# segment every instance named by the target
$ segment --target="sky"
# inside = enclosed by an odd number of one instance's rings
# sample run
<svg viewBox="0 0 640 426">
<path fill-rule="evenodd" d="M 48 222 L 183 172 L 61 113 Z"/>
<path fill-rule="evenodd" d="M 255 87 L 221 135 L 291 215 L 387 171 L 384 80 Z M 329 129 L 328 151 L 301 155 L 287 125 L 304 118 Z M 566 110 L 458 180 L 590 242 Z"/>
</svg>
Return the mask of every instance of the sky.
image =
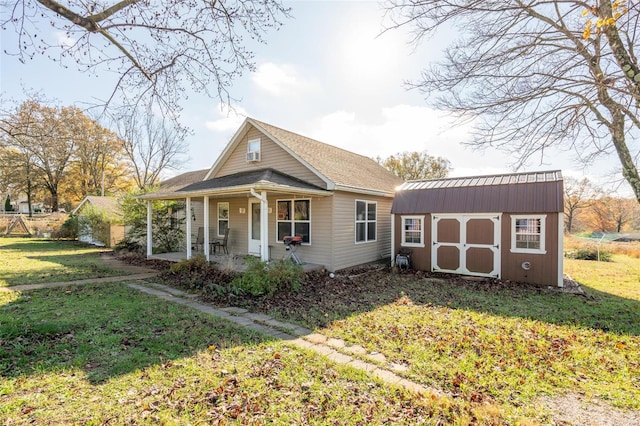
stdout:
<svg viewBox="0 0 640 426">
<path fill-rule="evenodd" d="M 406 89 L 406 81 L 417 80 L 425 66 L 441 57 L 443 48 L 452 41 L 452 33 L 444 31 L 417 46 L 408 44 L 409 36 L 405 29 L 381 33 L 383 26 L 383 12 L 376 1 L 285 1 L 292 10 L 292 19 L 285 20 L 280 30 L 266 34 L 267 45 L 255 45 L 256 71 L 244 75 L 235 81 L 229 92 L 237 101 L 229 108 L 216 100 L 197 93 L 186 93 L 181 119 L 194 133 L 187 138 L 188 157 L 182 168 L 173 173 L 208 168 L 213 164 L 246 116 L 373 158 L 384 157 L 405 151 L 426 151 L 431 155 L 447 158 L 453 167 L 450 176 L 471 176 L 512 172 L 515 159 L 495 150 L 475 151 L 463 144 L 470 139 L 471 126 L 455 126 L 446 113 L 432 109 L 419 91 Z M 22 65 L 16 58 L 0 53 L 0 89 L 3 99 L 25 99 L 25 90 L 38 92 L 65 105 L 82 105 L 106 93 L 112 87 L 109 76 L 90 76 L 39 57 Z M 537 157 L 519 171 L 562 170 L 564 175 L 578 178 L 585 177 L 606 186 L 616 166 L 615 158 L 603 158 L 586 170 L 574 161 L 569 153 L 551 150 L 543 158 Z M 2 50 L 15 43 L 15 34 L 2 30 Z M 623 193 L 628 190 L 623 186 L 617 189 Z M 42 33 L 52 39 L 58 35 Z"/>
</svg>

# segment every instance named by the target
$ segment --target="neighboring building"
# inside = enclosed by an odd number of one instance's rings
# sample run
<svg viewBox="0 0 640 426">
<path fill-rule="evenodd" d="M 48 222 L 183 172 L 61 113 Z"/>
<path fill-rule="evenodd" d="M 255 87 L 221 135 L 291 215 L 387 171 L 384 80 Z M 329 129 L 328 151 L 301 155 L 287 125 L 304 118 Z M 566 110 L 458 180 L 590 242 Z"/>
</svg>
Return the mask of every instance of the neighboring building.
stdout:
<svg viewBox="0 0 640 426">
<path fill-rule="evenodd" d="M 454 178 L 408 182 L 397 189 L 392 209 L 393 230 L 392 253 L 397 253 L 401 249 L 410 249 L 412 266 L 420 270 L 499 278 L 507 280 L 557 286 L 563 286 L 563 184 L 561 171 L 551 171 L 487 176 Z"/>
<path fill-rule="evenodd" d="M 191 258 L 197 231 L 201 227 L 210 231 L 204 233 L 204 253 L 209 256 L 209 244 L 213 238 L 223 238 L 226 229 L 230 228 L 228 246 L 230 253 L 255 255 L 264 260 L 284 257 L 286 253 L 283 241 L 284 236 L 300 236 L 304 242 L 297 252 L 304 262 L 322 265 L 330 271 L 391 257 L 390 210 L 395 187 L 403 181 L 371 159 L 279 128 L 253 119 L 247 118 L 210 169 L 182 175 L 162 183 L 160 190 L 139 197 L 146 200 L 184 200 L 187 214 L 186 227 L 185 256 Z M 148 224 L 147 254 L 151 257 L 153 242 L 150 224 Z"/>
<path fill-rule="evenodd" d="M 125 235 L 125 229 L 124 225 L 117 223 L 109 223 L 107 228 L 104 232 L 91 229 L 90 227 L 79 226 L 79 231 L 78 240 L 83 242 L 100 246 L 112 247 L 122 240 Z M 79 224 L 83 221 L 84 214 L 90 206 L 97 210 L 105 213 L 108 218 L 120 218 L 122 213 L 115 198 L 103 196 L 87 196 L 81 202 L 72 212 L 73 215 L 77 215 Z"/>
</svg>

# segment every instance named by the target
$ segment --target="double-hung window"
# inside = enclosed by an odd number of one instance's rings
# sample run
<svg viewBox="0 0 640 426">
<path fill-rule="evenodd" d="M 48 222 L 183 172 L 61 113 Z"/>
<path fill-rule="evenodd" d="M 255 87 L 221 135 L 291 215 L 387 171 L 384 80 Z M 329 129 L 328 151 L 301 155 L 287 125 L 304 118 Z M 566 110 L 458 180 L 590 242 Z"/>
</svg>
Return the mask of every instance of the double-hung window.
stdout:
<svg viewBox="0 0 640 426">
<path fill-rule="evenodd" d="M 424 216 L 401 216 L 402 226 L 401 245 L 411 247 L 424 247 Z"/>
<path fill-rule="evenodd" d="M 257 139 L 253 139 L 248 141 L 247 146 L 247 153 L 246 158 L 247 162 L 259 162 L 261 159 L 261 141 L 258 137 Z"/>
<path fill-rule="evenodd" d="M 545 248 L 545 223 L 546 215 L 513 215 L 511 218 L 511 252 L 530 253 L 546 253 Z"/>
<path fill-rule="evenodd" d="M 285 236 L 298 236 L 302 237 L 303 243 L 310 243 L 310 226 L 311 222 L 310 209 L 310 199 L 297 199 L 293 200 L 277 200 L 277 216 L 276 220 L 277 226 L 277 239 L 281 242 Z"/>
<path fill-rule="evenodd" d="M 377 203 L 368 201 L 356 200 L 355 209 L 355 242 L 360 243 L 376 241 L 377 211 Z"/>
</svg>

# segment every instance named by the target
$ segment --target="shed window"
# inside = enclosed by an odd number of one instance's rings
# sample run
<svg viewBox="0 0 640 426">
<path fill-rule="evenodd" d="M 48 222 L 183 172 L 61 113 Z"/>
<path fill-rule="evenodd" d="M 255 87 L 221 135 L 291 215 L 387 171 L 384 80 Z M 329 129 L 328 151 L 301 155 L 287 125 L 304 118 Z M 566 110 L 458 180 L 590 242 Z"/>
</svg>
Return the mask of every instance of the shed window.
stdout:
<svg viewBox="0 0 640 426">
<path fill-rule="evenodd" d="M 511 217 L 511 252 L 530 253 L 546 253 L 545 248 L 545 223 L 546 215 L 517 215 Z"/>
<path fill-rule="evenodd" d="M 358 243 L 371 242 L 376 241 L 377 207 L 377 203 L 375 202 L 356 200 L 355 223 L 355 242 Z"/>
<path fill-rule="evenodd" d="M 311 222 L 310 211 L 310 199 L 297 199 L 295 200 L 277 200 L 277 216 L 276 220 L 277 226 L 277 241 L 282 242 L 284 237 L 289 236 L 298 236 L 302 237 L 303 243 L 310 243 L 310 226 Z"/>
<path fill-rule="evenodd" d="M 402 216 L 402 246 L 417 247 L 424 247 L 424 216 Z"/>
<path fill-rule="evenodd" d="M 217 204 L 218 224 L 218 237 L 224 237 L 226 229 L 229 227 L 229 202 L 222 202 Z"/>
</svg>

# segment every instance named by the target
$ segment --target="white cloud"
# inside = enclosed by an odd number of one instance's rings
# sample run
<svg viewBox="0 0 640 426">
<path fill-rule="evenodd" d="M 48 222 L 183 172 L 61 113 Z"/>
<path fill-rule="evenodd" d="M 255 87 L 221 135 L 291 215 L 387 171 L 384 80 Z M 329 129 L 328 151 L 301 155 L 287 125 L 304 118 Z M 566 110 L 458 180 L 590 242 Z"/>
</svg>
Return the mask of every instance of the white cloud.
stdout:
<svg viewBox="0 0 640 426">
<path fill-rule="evenodd" d="M 471 135 L 471 124 L 455 125 L 453 117 L 425 106 L 415 106 L 402 104 L 381 109 L 377 120 L 361 120 L 356 113 L 342 110 L 331 113 L 314 120 L 304 134 L 324 142 L 373 158 L 380 156 L 384 158 L 396 153 L 406 151 L 427 151 L 430 155 L 443 157 L 451 161 L 453 167 L 452 176 L 503 173 L 509 172 L 507 159 L 502 153 L 494 152 L 479 153 L 465 147 L 461 143 L 469 140 Z"/>
<path fill-rule="evenodd" d="M 317 86 L 314 82 L 307 80 L 302 77 L 294 66 L 286 64 L 276 64 L 269 61 L 258 66 L 257 70 L 252 76 L 253 83 L 261 90 L 273 96 L 280 97 L 293 96 L 297 96 L 315 91 Z"/>
<path fill-rule="evenodd" d="M 58 45 L 65 48 L 69 48 L 73 46 L 76 42 L 76 40 L 68 35 L 67 33 L 61 31 L 57 31 L 53 34 Z"/>
<path fill-rule="evenodd" d="M 232 109 L 223 104 L 219 104 L 214 113 L 218 117 L 211 121 L 205 121 L 205 127 L 211 131 L 224 133 L 227 132 L 235 132 L 240 126 L 248 114 L 244 108 L 236 106 Z"/>
</svg>

